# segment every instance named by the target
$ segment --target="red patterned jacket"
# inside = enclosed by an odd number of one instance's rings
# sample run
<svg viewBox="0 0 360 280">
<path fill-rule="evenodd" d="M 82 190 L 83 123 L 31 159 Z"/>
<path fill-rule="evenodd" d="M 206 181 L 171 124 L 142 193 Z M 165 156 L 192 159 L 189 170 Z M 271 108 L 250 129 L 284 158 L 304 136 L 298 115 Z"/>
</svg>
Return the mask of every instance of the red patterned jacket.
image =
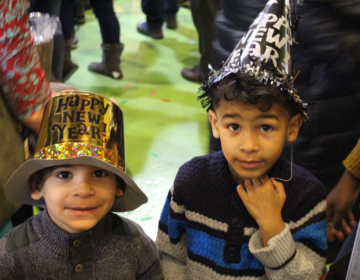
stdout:
<svg viewBox="0 0 360 280">
<path fill-rule="evenodd" d="M 0 0 L 0 86 L 4 97 L 9 107 L 19 120 L 27 118 L 42 107 L 43 104 L 49 99 L 50 93 L 49 82 L 46 80 L 33 39 L 30 32 L 27 13 L 28 0 Z"/>
</svg>

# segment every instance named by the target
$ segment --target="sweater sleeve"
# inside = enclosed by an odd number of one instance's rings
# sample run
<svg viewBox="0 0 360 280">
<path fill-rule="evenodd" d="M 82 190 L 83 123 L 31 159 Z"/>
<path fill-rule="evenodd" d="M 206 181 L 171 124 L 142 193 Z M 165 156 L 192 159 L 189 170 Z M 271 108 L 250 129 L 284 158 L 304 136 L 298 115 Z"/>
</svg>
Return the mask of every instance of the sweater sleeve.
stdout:
<svg viewBox="0 0 360 280">
<path fill-rule="evenodd" d="M 175 279 L 179 280 L 186 279 L 186 261 L 187 257 L 186 238 L 185 209 L 183 205 L 177 203 L 176 199 L 174 199 L 174 187 L 172 187 L 168 194 L 160 219 L 156 243 L 160 256 L 161 264 L 165 278 L 169 280 Z"/>
<path fill-rule="evenodd" d="M 161 268 L 157 249 L 153 241 L 144 233 L 142 229 L 140 229 L 141 234 L 140 243 L 138 247 L 139 248 L 138 257 L 139 255 L 138 264 L 137 280 L 163 280 L 163 274 Z"/>
<path fill-rule="evenodd" d="M 326 260 L 325 255 L 327 246 L 325 213 L 326 209 L 326 200 L 322 200 L 311 209 L 300 209 L 301 212 L 307 212 L 301 219 L 285 224 L 285 229 L 279 234 L 270 239 L 268 243 L 268 247 L 263 247 L 261 235 L 259 230 L 253 234 L 249 242 L 249 250 L 264 266 L 268 279 L 275 280 L 287 279 L 298 280 L 304 279 L 313 280 L 319 279 L 322 274 Z"/>
<path fill-rule="evenodd" d="M 16 263 L 14 258 L 7 252 L 6 247 L 6 243 L 7 241 L 6 236 L 1 239 L 0 240 L 0 279 L 4 280 L 19 279 L 18 277 L 17 279 L 16 267 Z"/>
<path fill-rule="evenodd" d="M 29 117 L 43 106 L 50 97 L 50 87 L 43 70 L 41 64 L 30 30 L 27 14 L 27 8 L 28 2 L 25 0 L 8 0 L 4 1 L 0 1 L 0 86 L 7 104 L 9 108 L 19 120 L 25 119 Z"/>
<path fill-rule="evenodd" d="M 346 169 L 359 179 L 360 179 L 360 139 L 357 144 L 352 151 L 343 162 L 344 165 Z"/>
</svg>

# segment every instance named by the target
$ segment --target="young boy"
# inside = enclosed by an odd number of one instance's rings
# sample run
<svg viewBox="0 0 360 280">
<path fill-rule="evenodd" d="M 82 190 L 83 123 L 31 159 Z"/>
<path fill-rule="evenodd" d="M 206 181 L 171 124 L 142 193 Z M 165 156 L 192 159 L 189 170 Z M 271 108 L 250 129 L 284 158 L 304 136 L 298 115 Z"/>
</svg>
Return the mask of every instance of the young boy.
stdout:
<svg viewBox="0 0 360 280">
<path fill-rule="evenodd" d="M 303 120 L 308 120 L 304 107 L 287 75 L 277 75 L 282 70 L 275 67 L 282 65 L 280 60 L 276 65 L 272 59 L 268 59 L 272 64 L 266 63 L 264 56 L 252 57 L 249 53 L 249 49 L 258 43 L 260 46 L 271 47 L 280 54 L 264 31 L 274 27 L 280 17 L 276 10 L 280 4 L 276 1 L 270 1 L 262 13 L 245 36 L 249 40 L 241 42 L 221 69 L 213 72 L 204 86 L 201 98 L 205 106 L 210 105 L 208 113 L 214 137 L 220 138 L 223 150 L 207 156 L 197 157 L 182 166 L 168 195 L 160 220 L 156 243 L 158 247 L 165 279 L 272 279 L 291 280 L 295 279 L 308 280 L 319 279 L 325 264 L 325 255 L 327 246 L 325 212 L 326 208 L 325 191 L 320 182 L 306 170 L 289 162 L 281 156 L 285 141 L 295 142 Z M 286 30 L 286 11 L 282 10 L 283 19 L 281 23 Z M 263 28 L 261 34 L 253 35 L 259 26 Z M 287 70 L 291 64 L 291 59 L 287 58 Z M 280 34 L 288 34 L 283 29 Z"/>
<path fill-rule="evenodd" d="M 34 159 L 28 160 L 15 172 L 6 185 L 6 194 L 9 200 L 18 203 L 34 205 L 46 208 L 42 212 L 10 231 L 0 241 L 0 279 L 7 279 L 163 279 L 157 251 L 154 243 L 137 224 L 127 219 L 111 213 L 111 211 L 122 212 L 132 210 L 147 202 L 147 197 L 125 172 L 123 122 L 122 113 L 119 107 L 107 99 L 98 95 L 76 91 L 64 91 L 51 99 L 46 106 Z"/>
</svg>

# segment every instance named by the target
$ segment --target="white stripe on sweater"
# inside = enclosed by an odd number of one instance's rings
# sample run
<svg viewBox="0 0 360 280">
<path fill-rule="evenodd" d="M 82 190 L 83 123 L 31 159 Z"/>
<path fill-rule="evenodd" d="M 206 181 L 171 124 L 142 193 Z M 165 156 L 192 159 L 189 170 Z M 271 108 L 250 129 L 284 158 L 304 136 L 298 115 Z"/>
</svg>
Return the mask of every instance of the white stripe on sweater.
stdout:
<svg viewBox="0 0 360 280">
<path fill-rule="evenodd" d="M 290 221 L 289 224 L 290 229 L 292 230 L 298 227 L 299 227 L 311 219 L 311 218 L 320 213 L 326 211 L 326 200 L 322 200 L 324 201 L 319 202 L 312 210 L 307 213 L 304 217 L 297 221 L 296 222 Z"/>
<path fill-rule="evenodd" d="M 201 214 L 191 211 L 186 210 L 183 205 L 178 205 L 175 201 L 171 200 L 171 209 L 176 213 L 181 214 L 185 213 L 187 219 L 190 221 L 196 222 L 206 226 L 212 229 L 218 230 L 223 232 L 227 232 L 228 228 L 228 224 L 209 218 Z M 302 218 L 296 222 L 290 221 L 289 224 L 290 229 L 292 230 L 302 225 L 308 221 L 313 217 L 318 214 L 326 210 L 326 199 L 320 202 L 310 211 Z M 244 236 L 251 236 L 257 229 L 255 228 L 244 228 Z M 172 186 L 171 191 L 174 190 Z"/>
</svg>

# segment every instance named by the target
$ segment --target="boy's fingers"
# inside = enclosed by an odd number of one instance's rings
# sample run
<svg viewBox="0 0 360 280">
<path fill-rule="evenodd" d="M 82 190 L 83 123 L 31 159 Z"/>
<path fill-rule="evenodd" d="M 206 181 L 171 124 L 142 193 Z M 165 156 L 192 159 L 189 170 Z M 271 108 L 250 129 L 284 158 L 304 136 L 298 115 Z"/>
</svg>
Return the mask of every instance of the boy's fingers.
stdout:
<svg viewBox="0 0 360 280">
<path fill-rule="evenodd" d="M 252 180 L 252 181 L 254 189 L 255 189 L 263 185 L 262 180 L 261 182 L 260 178 L 255 178 L 253 179 Z"/>
<path fill-rule="evenodd" d="M 270 179 L 267 174 L 265 174 L 261 176 L 260 179 L 261 180 L 263 185 L 267 184 L 270 180 Z"/>
<path fill-rule="evenodd" d="M 243 185 L 239 184 L 237 187 L 237 191 L 240 197 L 243 201 L 246 199 L 247 194 L 245 190 Z"/>
<path fill-rule="evenodd" d="M 255 190 L 254 189 L 253 184 L 251 180 L 245 180 L 244 184 L 247 191 L 247 192 Z"/>
<path fill-rule="evenodd" d="M 279 193 L 284 193 L 285 191 L 284 192 L 284 187 L 282 183 L 275 180 L 275 179 L 272 178 L 270 179 L 273 185 L 275 190 Z"/>
</svg>

